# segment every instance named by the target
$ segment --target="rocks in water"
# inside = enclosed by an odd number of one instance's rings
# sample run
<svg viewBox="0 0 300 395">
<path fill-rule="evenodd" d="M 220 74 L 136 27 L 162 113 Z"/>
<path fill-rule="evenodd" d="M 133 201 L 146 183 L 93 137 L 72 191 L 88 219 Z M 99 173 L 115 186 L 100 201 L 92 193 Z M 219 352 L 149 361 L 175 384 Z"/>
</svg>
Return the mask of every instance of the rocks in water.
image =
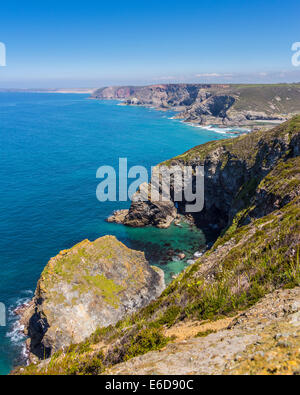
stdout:
<svg viewBox="0 0 300 395">
<path fill-rule="evenodd" d="M 177 216 L 177 217 L 174 221 L 174 225 L 181 228 L 183 227 L 182 223 L 184 220 L 185 219 L 179 216 Z"/>
<path fill-rule="evenodd" d="M 168 228 L 177 216 L 177 211 L 175 207 L 173 202 L 169 201 L 165 202 L 154 202 L 150 200 L 145 201 L 137 200 L 133 201 L 129 210 L 128 214 L 125 218 L 124 225 L 135 227 L 141 227 L 149 225 L 155 226 L 159 228 Z"/>
<path fill-rule="evenodd" d="M 121 223 L 128 226 L 135 227 L 142 227 L 150 225 L 160 228 L 168 228 L 178 216 L 177 210 L 173 201 L 169 200 L 165 201 L 155 201 L 151 200 L 151 188 L 156 189 L 156 187 L 150 184 L 144 183 L 140 185 L 140 186 L 138 191 L 133 195 L 130 209 L 126 212 L 125 210 L 119 210 L 117 216 L 115 213 L 109 218 L 109 222 L 114 222 Z"/>
<path fill-rule="evenodd" d="M 105 236 L 93 242 L 85 240 L 68 250 L 61 251 L 57 256 L 51 259 L 45 268 L 38 283 L 34 298 L 30 305 L 21 310 L 22 317 L 21 322 L 25 328 L 25 332 L 29 337 L 29 352 L 41 358 L 48 357 L 55 351 L 65 346 L 83 341 L 99 327 L 104 327 L 117 322 L 125 316 L 145 306 L 152 300 L 161 294 L 165 286 L 163 271 L 156 267 L 151 267 L 146 260 L 143 253 L 128 248 L 113 236 Z"/>
<path fill-rule="evenodd" d="M 183 253 L 178 253 L 178 254 L 172 257 L 172 261 L 177 262 L 181 261 L 181 260 L 185 259 L 186 255 Z"/>
<path fill-rule="evenodd" d="M 120 223 L 132 227 L 142 227 L 151 225 L 155 226 L 159 228 L 168 228 L 177 216 L 177 210 L 172 202 L 162 202 L 140 201 L 136 201 L 131 204 L 130 210 L 118 210 L 117 215 L 116 212 L 106 220 L 109 222 Z"/>
<path fill-rule="evenodd" d="M 21 317 L 32 304 L 34 302 L 30 301 L 29 303 L 25 303 L 18 306 L 18 307 L 13 310 L 13 314 L 17 316 L 20 316 Z"/>
</svg>

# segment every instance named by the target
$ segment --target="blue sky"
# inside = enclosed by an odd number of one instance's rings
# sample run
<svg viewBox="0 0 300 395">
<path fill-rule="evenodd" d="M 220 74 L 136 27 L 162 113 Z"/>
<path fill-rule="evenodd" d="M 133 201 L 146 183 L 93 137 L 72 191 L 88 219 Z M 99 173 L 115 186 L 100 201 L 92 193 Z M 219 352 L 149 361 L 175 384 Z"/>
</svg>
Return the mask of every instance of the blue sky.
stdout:
<svg viewBox="0 0 300 395">
<path fill-rule="evenodd" d="M 293 67 L 291 63 L 292 52 L 291 47 L 294 42 L 300 42 L 300 0 L 204 1 L 153 0 L 149 1 L 56 1 L 11 1 L 2 3 L 0 13 L 0 42 L 5 43 L 7 51 L 7 67 L 0 67 L 0 87 L 91 87 L 113 84 L 171 82 L 185 81 L 196 82 L 253 82 L 300 81 L 300 68 Z"/>
</svg>

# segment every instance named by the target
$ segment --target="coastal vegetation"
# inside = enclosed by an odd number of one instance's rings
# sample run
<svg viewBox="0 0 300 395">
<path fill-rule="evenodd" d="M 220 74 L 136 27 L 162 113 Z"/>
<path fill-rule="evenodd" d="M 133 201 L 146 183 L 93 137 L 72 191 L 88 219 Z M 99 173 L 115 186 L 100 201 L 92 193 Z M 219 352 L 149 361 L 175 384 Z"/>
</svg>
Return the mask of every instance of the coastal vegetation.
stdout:
<svg viewBox="0 0 300 395">
<path fill-rule="evenodd" d="M 138 105 L 155 107 L 162 110 L 171 109 L 179 112 L 175 117 L 193 123 L 203 125 L 237 126 L 237 125 L 257 128 L 256 124 L 263 124 L 270 127 L 270 122 L 282 121 L 300 112 L 300 84 L 293 84 L 164 84 L 145 86 L 107 87 L 96 90 L 91 97 L 95 99 L 120 99 L 127 105 Z"/>
</svg>

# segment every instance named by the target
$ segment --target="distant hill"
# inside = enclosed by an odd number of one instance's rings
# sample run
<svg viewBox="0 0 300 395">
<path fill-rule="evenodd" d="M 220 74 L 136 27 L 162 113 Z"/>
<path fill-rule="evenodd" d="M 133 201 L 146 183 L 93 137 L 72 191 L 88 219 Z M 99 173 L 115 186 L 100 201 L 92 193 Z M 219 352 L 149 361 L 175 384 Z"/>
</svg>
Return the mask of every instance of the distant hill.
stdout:
<svg viewBox="0 0 300 395">
<path fill-rule="evenodd" d="M 194 215 L 196 224 L 217 227 L 216 241 L 168 286 L 158 298 L 134 314 L 128 314 L 115 325 L 100 327 L 89 337 L 79 344 L 74 344 L 51 355 L 51 359 L 16 370 L 14 374 L 100 374 L 104 372 L 115 374 L 201 374 L 240 373 L 299 374 L 300 298 L 300 245 L 299 241 L 300 223 L 300 160 L 300 115 L 270 131 L 258 131 L 235 138 L 208 142 L 167 161 L 163 165 L 192 166 L 204 165 L 205 171 L 205 205 L 203 211 Z M 156 224 L 155 217 L 162 219 L 166 212 L 150 201 L 133 201 L 128 215 L 137 218 L 146 217 L 145 225 Z M 56 268 L 57 273 L 71 283 L 75 280 L 69 277 L 70 261 Z M 114 265 L 114 254 L 105 250 L 107 274 Z M 87 255 L 82 253 L 74 257 L 84 270 L 87 261 Z M 97 289 L 98 295 L 107 295 L 107 288 L 101 282 Z M 58 315 L 64 316 L 65 303 L 56 304 Z M 118 299 L 118 294 L 109 291 L 110 303 Z M 126 255 L 117 253 L 119 261 L 127 265 Z M 39 304 L 43 303 L 38 286 L 35 298 Z M 37 341 L 35 334 L 30 332 L 31 341 Z M 56 282 L 55 272 L 50 278 Z M 49 314 L 45 308 L 43 319 Z M 71 299 L 72 293 L 64 295 Z"/>
</svg>

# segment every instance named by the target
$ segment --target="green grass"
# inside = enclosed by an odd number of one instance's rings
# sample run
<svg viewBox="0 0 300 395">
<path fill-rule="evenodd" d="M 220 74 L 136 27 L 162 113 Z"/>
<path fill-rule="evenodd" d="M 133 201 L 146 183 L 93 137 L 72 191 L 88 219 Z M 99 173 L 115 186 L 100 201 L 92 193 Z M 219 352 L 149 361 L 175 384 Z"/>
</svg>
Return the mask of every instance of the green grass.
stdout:
<svg viewBox="0 0 300 395">
<path fill-rule="evenodd" d="M 223 169 L 230 160 L 244 162 L 249 168 L 255 164 L 256 158 L 262 143 L 262 142 L 271 149 L 275 149 L 278 138 L 284 138 L 287 134 L 292 135 L 299 131 L 300 131 L 300 115 L 297 115 L 290 120 L 273 129 L 266 132 L 264 131 L 257 131 L 231 139 L 218 140 L 197 146 L 178 156 L 164 162 L 161 165 L 169 166 L 173 164 L 185 164 L 195 160 L 199 161 L 199 163 L 204 164 L 204 160 L 206 159 L 217 150 L 219 150 L 220 161 L 222 161 Z M 264 158 L 261 158 L 262 163 Z M 267 155 L 268 151 L 264 154 Z"/>
<path fill-rule="evenodd" d="M 118 308 L 120 299 L 119 298 L 118 293 L 124 290 L 124 288 L 114 282 L 114 281 L 107 278 L 104 275 L 100 274 L 95 276 L 84 276 L 83 279 L 86 282 L 83 287 L 82 283 L 78 288 L 79 292 L 82 293 L 87 292 L 92 289 L 106 300 L 106 302 L 113 306 L 114 308 Z M 77 285 L 72 288 L 76 290 Z"/>
</svg>

